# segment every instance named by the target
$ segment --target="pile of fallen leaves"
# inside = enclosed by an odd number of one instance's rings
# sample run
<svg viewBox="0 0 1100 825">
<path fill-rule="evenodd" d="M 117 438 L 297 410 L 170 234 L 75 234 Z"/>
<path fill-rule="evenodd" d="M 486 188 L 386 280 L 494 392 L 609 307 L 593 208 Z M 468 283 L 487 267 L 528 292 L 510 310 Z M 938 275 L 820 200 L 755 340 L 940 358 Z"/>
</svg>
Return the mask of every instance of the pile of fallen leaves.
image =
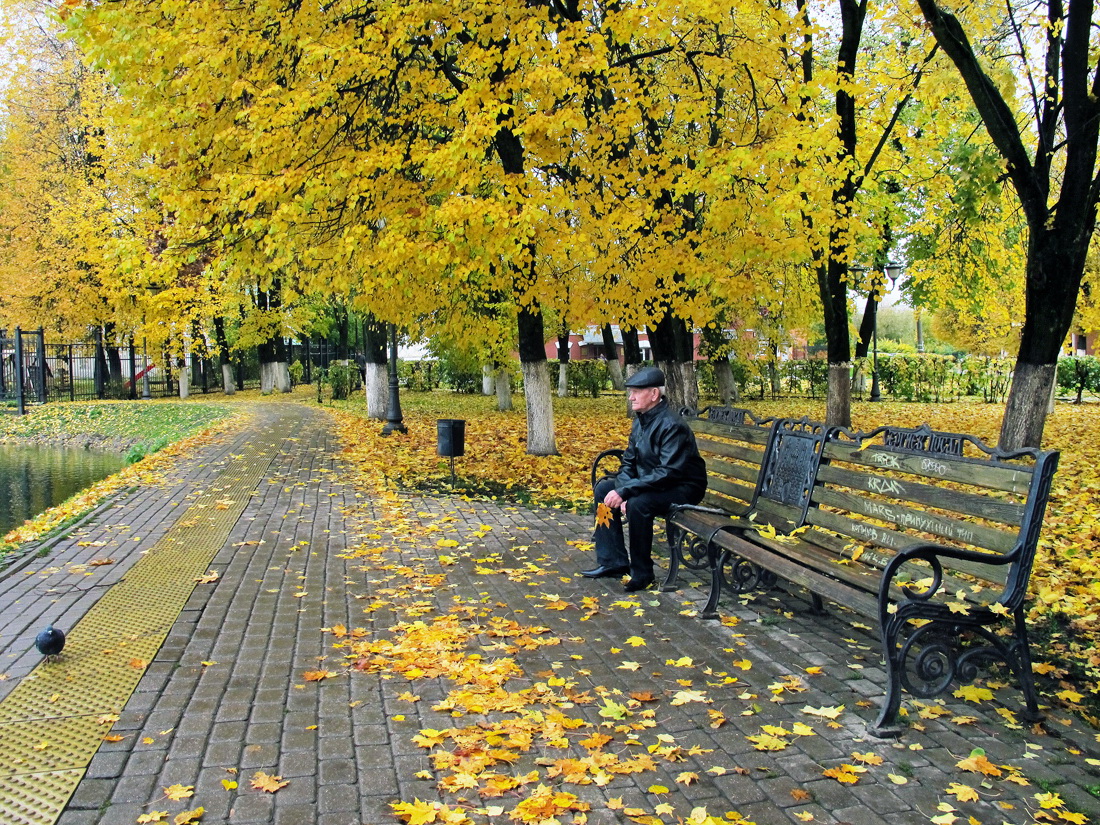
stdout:
<svg viewBox="0 0 1100 825">
<path fill-rule="evenodd" d="M 601 450 L 625 446 L 630 424 L 622 397 L 554 399 L 558 456 L 533 456 L 526 453 L 526 418 L 522 407 L 505 413 L 493 410 L 494 399 L 445 393 L 406 393 L 402 399 L 408 433 L 381 437 L 382 423 L 364 417 L 359 400 L 337 411 L 346 445 L 346 457 L 371 474 L 379 485 L 390 488 L 449 491 L 461 496 L 492 498 L 584 510 L 591 507 L 589 482 L 591 462 Z M 1031 583 L 1033 636 L 1038 657 L 1049 661 L 1038 670 L 1053 680 L 1060 697 L 1093 719 L 1100 701 L 1100 514 L 1094 505 L 1100 488 L 1100 406 L 1061 404 L 1048 419 L 1044 447 L 1062 451 Z M 889 402 L 854 404 L 853 425 L 866 430 L 887 423 L 910 427 L 928 422 L 935 429 L 976 435 L 991 445 L 996 443 L 1004 407 L 979 403 L 911 404 Z M 458 418 L 465 420 L 465 455 L 455 459 L 456 482 L 452 488 L 449 460 L 437 455 L 437 419 Z M 800 399 L 772 402 L 746 400 L 743 405 L 762 415 L 824 418 L 824 402 Z"/>
</svg>

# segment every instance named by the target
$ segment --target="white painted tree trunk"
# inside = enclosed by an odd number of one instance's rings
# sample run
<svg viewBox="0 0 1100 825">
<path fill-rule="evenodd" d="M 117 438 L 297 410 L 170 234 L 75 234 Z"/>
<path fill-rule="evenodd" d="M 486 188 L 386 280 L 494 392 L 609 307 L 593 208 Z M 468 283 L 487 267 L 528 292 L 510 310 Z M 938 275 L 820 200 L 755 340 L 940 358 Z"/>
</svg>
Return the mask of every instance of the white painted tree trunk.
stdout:
<svg viewBox="0 0 1100 825">
<path fill-rule="evenodd" d="M 178 387 L 180 399 L 187 399 L 190 394 L 190 367 L 180 367 L 178 375 Z"/>
<path fill-rule="evenodd" d="M 723 405 L 729 406 L 740 401 L 739 391 L 733 375 L 732 367 L 728 359 L 721 359 L 713 362 L 717 386 L 720 400 Z"/>
<path fill-rule="evenodd" d="M 494 393 L 494 380 L 492 368 L 488 365 L 484 365 L 482 368 L 482 395 L 489 396 Z"/>
<path fill-rule="evenodd" d="M 559 397 L 564 398 L 568 396 L 568 363 L 559 361 L 558 364 L 558 386 L 557 393 Z"/>
<path fill-rule="evenodd" d="M 368 417 L 377 420 L 386 420 L 388 399 L 388 377 L 386 364 L 377 364 L 368 362 L 365 366 L 364 390 L 367 413 Z"/>
<path fill-rule="evenodd" d="M 699 400 L 699 396 L 697 376 L 694 361 L 687 361 L 679 363 L 683 398 L 683 406 L 695 411 L 698 411 Z"/>
<path fill-rule="evenodd" d="M 507 367 L 501 367 L 497 372 L 495 378 L 495 385 L 498 411 L 509 411 L 513 409 L 512 397 L 511 376 Z"/>
<path fill-rule="evenodd" d="M 235 394 L 236 388 L 233 372 L 232 364 L 223 364 L 221 367 L 223 390 L 224 394 L 229 395 Z"/>
<path fill-rule="evenodd" d="M 534 455 L 557 455 L 554 431 L 554 417 L 550 382 L 547 361 L 521 362 L 523 376 L 527 418 L 527 453 Z"/>
<path fill-rule="evenodd" d="M 826 408 L 826 424 L 851 428 L 851 362 L 843 363 L 830 363 L 828 367 L 828 376 Z"/>
<path fill-rule="evenodd" d="M 261 364 L 260 370 L 261 374 L 261 393 L 265 394 L 272 393 L 290 393 L 290 382 L 288 362 L 270 362 Z"/>
<path fill-rule="evenodd" d="M 624 382 L 624 378 L 622 366 L 617 359 L 612 359 L 607 362 L 609 372 L 613 389 L 617 391 L 622 391 L 625 389 Z"/>
</svg>

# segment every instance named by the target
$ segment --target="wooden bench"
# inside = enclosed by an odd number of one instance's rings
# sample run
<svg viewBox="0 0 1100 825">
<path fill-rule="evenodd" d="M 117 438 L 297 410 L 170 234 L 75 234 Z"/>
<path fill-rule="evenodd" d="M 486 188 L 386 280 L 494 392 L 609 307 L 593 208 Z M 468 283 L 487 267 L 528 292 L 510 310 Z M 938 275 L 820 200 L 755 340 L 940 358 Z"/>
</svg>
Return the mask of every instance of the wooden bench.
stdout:
<svg viewBox="0 0 1100 825">
<path fill-rule="evenodd" d="M 1039 718 L 1038 703 L 1032 676 L 1023 604 L 1058 452 L 1034 450 L 1005 453 L 965 434 L 890 427 L 859 434 L 836 428 L 823 432 L 812 422 L 781 419 L 771 422 L 762 452 L 746 446 L 760 435 L 743 424 L 722 425 L 711 411 L 708 422 L 693 422 L 708 463 L 709 494 L 701 507 L 683 507 L 669 516 L 670 574 L 665 585 L 675 586 L 675 559 L 692 559 L 711 572 L 711 592 L 703 615 L 715 617 L 722 590 L 740 593 L 773 586 L 779 578 L 809 590 L 815 611 L 825 598 L 879 622 L 889 679 L 887 696 L 872 733 L 895 736 L 902 688 L 923 699 L 941 694 L 956 680 L 972 681 L 984 661 L 1003 660 L 1016 674 L 1025 697 L 1027 718 Z M 754 465 L 759 467 L 750 497 L 744 493 Z"/>
</svg>

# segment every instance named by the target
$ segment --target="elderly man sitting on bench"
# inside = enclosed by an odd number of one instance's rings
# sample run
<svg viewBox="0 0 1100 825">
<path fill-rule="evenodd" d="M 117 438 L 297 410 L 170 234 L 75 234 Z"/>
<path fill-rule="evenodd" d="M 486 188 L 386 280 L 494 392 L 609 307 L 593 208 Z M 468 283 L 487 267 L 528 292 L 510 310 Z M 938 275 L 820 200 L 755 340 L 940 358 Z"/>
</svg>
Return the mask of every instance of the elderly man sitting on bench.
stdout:
<svg viewBox="0 0 1100 825">
<path fill-rule="evenodd" d="M 597 567 L 581 573 L 590 578 L 613 577 L 631 573 L 624 589 L 628 592 L 642 591 L 654 582 L 652 551 L 654 518 L 666 515 L 672 505 L 700 503 L 706 488 L 706 468 L 697 448 L 693 432 L 678 414 L 670 408 L 664 396 L 665 376 L 659 368 L 649 367 L 641 370 L 626 381 L 628 396 L 635 418 L 619 472 L 595 483 L 594 494 L 597 510 L 597 525 L 594 532 Z M 629 557 L 624 542 L 622 520 L 625 514 L 629 531 Z"/>
</svg>

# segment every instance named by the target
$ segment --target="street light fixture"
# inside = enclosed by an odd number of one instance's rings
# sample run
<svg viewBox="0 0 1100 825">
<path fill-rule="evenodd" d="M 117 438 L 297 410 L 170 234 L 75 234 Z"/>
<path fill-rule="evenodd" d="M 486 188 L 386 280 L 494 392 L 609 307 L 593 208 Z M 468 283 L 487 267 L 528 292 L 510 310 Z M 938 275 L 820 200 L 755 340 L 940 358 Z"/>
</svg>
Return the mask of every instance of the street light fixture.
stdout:
<svg viewBox="0 0 1100 825">
<path fill-rule="evenodd" d="M 872 385 L 869 399 L 872 403 L 881 401 L 881 397 L 877 361 L 877 310 L 879 301 L 875 300 L 872 305 L 873 319 L 872 331 L 873 351 L 872 374 Z M 893 287 L 903 270 L 901 265 L 894 263 L 887 263 L 884 268 L 885 273 L 890 281 L 890 286 L 886 291 Z M 877 282 L 875 288 L 877 289 Z"/>
</svg>

